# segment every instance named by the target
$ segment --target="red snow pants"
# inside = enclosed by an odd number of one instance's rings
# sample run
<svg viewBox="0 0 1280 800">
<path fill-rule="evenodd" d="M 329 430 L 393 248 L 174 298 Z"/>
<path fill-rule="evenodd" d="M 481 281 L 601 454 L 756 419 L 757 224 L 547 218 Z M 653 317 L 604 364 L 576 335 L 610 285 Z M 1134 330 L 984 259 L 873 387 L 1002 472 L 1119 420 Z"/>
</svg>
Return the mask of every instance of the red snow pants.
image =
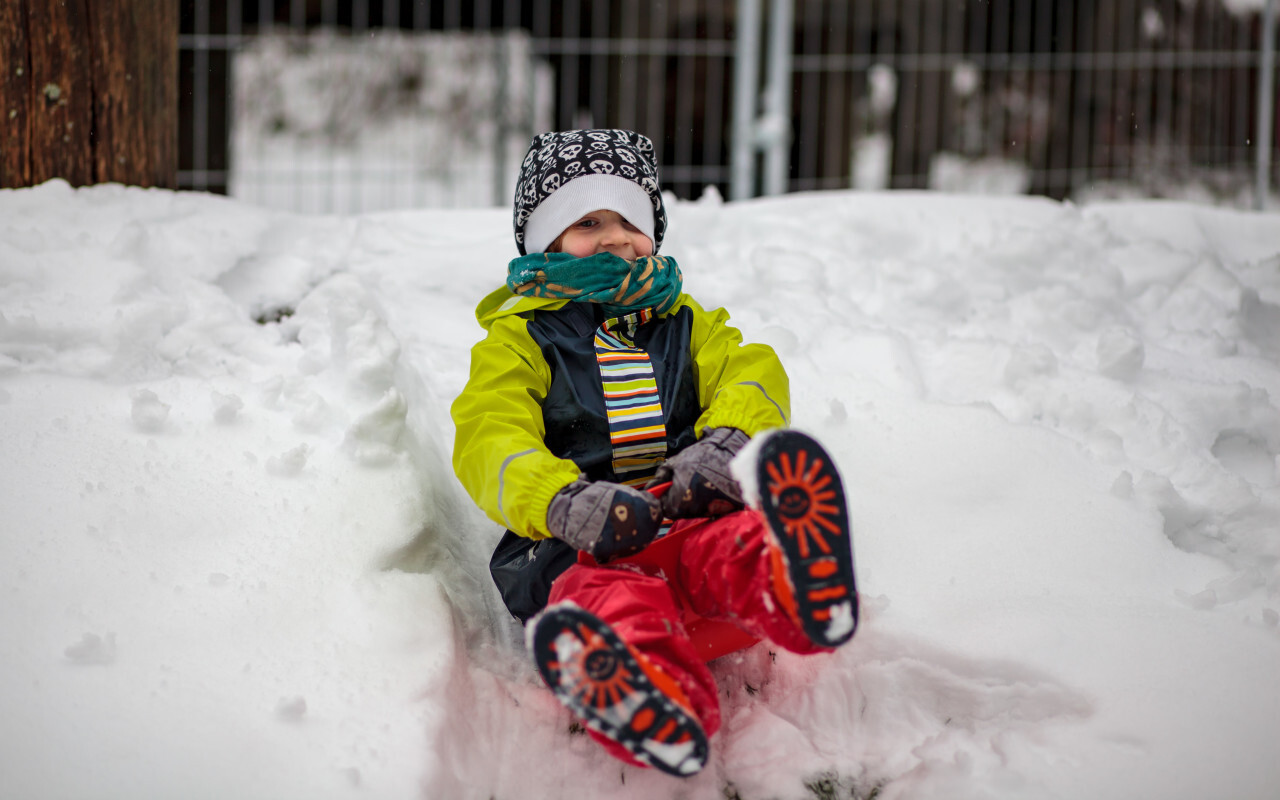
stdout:
<svg viewBox="0 0 1280 800">
<path fill-rule="evenodd" d="M 599 565 L 586 553 L 553 583 L 548 604 L 570 600 L 607 623 L 621 638 L 672 677 L 683 688 L 708 737 L 715 733 L 721 725 L 717 687 L 705 661 L 766 639 L 785 650 L 801 654 L 830 651 L 813 644 L 774 598 L 765 522 L 757 512 L 749 509 L 717 518 L 675 521 L 669 533 L 638 554 Z M 623 747 L 593 731 L 591 735 L 613 755 L 629 763 L 636 763 Z"/>
</svg>

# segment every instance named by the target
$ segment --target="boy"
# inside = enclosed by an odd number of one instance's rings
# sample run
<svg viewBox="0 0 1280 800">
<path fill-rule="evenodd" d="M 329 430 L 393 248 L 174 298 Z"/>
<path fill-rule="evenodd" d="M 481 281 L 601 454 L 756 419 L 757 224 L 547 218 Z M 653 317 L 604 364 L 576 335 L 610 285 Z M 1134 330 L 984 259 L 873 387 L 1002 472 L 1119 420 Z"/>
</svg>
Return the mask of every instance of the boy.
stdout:
<svg viewBox="0 0 1280 800">
<path fill-rule="evenodd" d="M 469 495 L 506 531 L 490 568 L 510 611 L 523 623 L 542 679 L 608 751 L 623 760 L 684 777 L 706 765 L 709 738 L 720 725 L 716 686 L 704 662 L 726 649 L 701 650 L 689 632 L 710 621 L 737 633 L 736 647 L 764 638 L 794 653 L 825 652 L 850 639 L 857 624 L 857 602 L 843 491 L 832 461 L 811 438 L 785 430 L 752 443 L 760 508 L 744 508 L 743 491 L 729 465 L 754 435 L 788 425 L 787 375 L 769 346 L 743 343 L 722 308 L 708 313 L 681 291 L 681 274 L 674 260 L 658 255 L 667 223 L 650 139 L 623 129 L 552 132 L 536 136 L 521 168 L 514 208 L 515 241 L 521 256 L 510 263 L 507 284 L 481 301 L 476 315 L 487 337 L 473 348 L 470 380 L 451 408 L 457 430 L 453 466 Z"/>
</svg>

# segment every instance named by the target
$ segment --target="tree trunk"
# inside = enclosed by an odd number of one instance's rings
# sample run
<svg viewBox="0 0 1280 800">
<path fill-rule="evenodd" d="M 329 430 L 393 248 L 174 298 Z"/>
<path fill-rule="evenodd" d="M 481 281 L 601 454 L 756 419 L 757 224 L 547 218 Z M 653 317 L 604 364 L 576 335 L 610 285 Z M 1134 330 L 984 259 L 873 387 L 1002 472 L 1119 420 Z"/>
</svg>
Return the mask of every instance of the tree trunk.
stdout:
<svg viewBox="0 0 1280 800">
<path fill-rule="evenodd" d="M 75 186 L 111 181 L 142 186 L 176 187 L 177 158 L 177 54 L 178 8 L 176 0 L 0 0 L 0 129 L 0 187 L 31 186 L 59 176 Z"/>
</svg>

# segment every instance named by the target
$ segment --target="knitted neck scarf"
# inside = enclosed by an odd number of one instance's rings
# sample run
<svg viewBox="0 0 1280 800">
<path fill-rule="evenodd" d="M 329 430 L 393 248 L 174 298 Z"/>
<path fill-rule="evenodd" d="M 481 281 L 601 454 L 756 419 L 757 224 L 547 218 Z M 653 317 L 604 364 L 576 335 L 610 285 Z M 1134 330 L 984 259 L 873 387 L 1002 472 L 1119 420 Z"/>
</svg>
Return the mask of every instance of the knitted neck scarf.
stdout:
<svg viewBox="0 0 1280 800">
<path fill-rule="evenodd" d="M 576 302 L 592 302 L 602 304 L 607 315 L 614 316 L 649 308 L 662 315 L 674 306 L 682 288 L 682 277 L 675 259 L 663 256 L 642 257 L 632 263 L 609 253 L 598 253 L 582 259 L 566 253 L 534 253 L 516 258 L 509 263 L 507 285 L 516 294 L 532 297 L 566 299 Z"/>
</svg>

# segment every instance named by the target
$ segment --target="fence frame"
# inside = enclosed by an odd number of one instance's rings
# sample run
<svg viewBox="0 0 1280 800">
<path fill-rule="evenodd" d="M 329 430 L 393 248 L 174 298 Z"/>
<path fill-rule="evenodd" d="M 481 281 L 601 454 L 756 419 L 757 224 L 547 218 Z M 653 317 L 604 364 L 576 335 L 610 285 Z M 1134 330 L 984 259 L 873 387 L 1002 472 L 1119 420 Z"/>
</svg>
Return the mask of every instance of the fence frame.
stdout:
<svg viewBox="0 0 1280 800">
<path fill-rule="evenodd" d="M 974 161 L 986 156 L 1029 165 L 1030 191 L 1062 198 L 1116 180 L 1153 195 L 1162 189 L 1142 176 L 1165 175 L 1184 181 L 1215 181 L 1260 203 L 1273 181 L 1277 138 L 1273 120 L 1274 70 L 1261 63 L 1276 30 L 1258 14 L 1233 16 L 1216 0 L 917 0 L 772 0 L 771 14 L 792 11 L 790 43 L 767 66 L 790 59 L 790 91 L 775 77 L 768 103 L 790 102 L 782 128 L 791 130 L 785 156 L 773 161 L 771 191 L 849 188 L 855 143 L 873 123 L 869 78 L 891 69 L 897 81 L 895 101 L 884 124 L 892 141 L 889 188 L 927 188 L 935 153 L 956 152 Z M 761 127 L 761 95 L 744 97 L 732 78 L 750 44 L 743 5 L 764 6 L 762 0 L 507 0 L 468 3 L 453 0 L 182 0 L 183 143 L 178 181 L 183 188 L 224 190 L 228 167 L 224 148 L 230 88 L 226 76 L 233 53 L 260 30 L 341 27 L 360 35 L 384 26 L 423 31 L 526 28 L 534 39 L 534 53 L 557 67 L 553 128 L 585 124 L 639 128 L 656 139 L 665 185 L 683 197 L 697 197 L 709 185 L 729 194 L 746 161 L 738 150 L 747 137 L 733 132 L 750 110 L 756 146 L 779 128 Z M 977 95 L 967 101 L 955 89 L 966 70 L 978 77 Z M 980 120 L 977 144 L 962 140 L 964 115 Z M 785 42 L 775 16 L 768 38 Z M 495 180 L 493 205 L 508 203 Z M 757 193 L 733 188 L 733 197 Z"/>
</svg>

